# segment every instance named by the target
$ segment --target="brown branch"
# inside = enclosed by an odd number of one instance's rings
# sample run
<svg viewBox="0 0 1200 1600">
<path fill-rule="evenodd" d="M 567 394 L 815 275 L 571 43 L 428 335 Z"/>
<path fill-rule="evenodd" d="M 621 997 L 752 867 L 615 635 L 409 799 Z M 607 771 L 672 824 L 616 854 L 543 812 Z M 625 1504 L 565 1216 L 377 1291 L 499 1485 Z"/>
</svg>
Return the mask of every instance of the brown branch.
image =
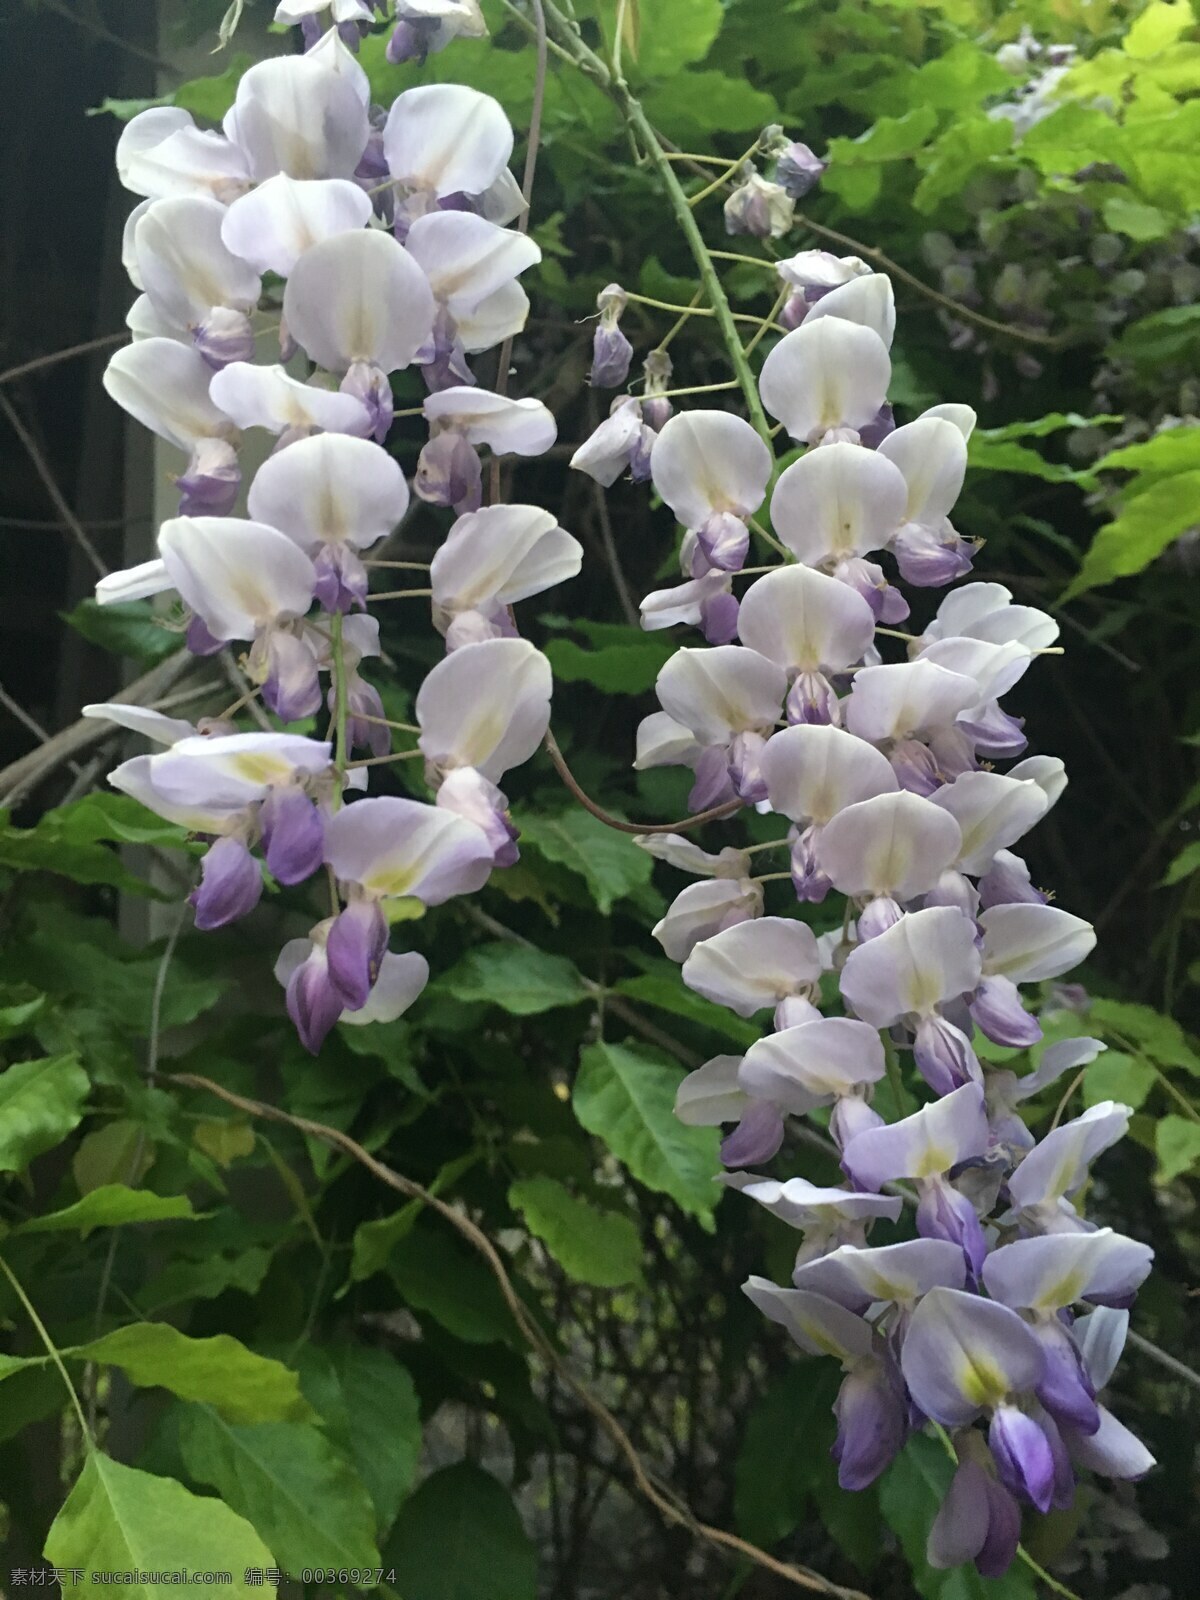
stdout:
<svg viewBox="0 0 1200 1600">
<path fill-rule="evenodd" d="M 127 329 L 119 332 L 98 337 L 28 361 L 0 372 L 0 387 L 16 379 L 52 366 L 69 359 L 117 344 L 123 344 L 131 337 Z"/>
<path fill-rule="evenodd" d="M 742 808 L 743 802 L 739 799 L 732 800 L 671 823 L 653 824 L 632 823 L 615 816 L 600 806 L 584 791 L 572 773 L 551 730 L 547 729 L 544 745 L 562 781 L 577 801 L 592 815 L 607 826 L 621 832 L 636 835 L 683 832 L 707 823 L 732 816 Z"/>
<path fill-rule="evenodd" d="M 109 570 L 61 490 L 36 441 L 28 430 L 6 394 L 0 389 L 0 407 L 26 451 L 51 501 L 98 575 L 105 576 Z"/>
<path fill-rule="evenodd" d="M 249 1116 L 284 1124 L 351 1157 L 387 1187 L 430 1208 L 455 1229 L 483 1257 L 494 1276 L 507 1307 L 526 1341 L 592 1416 L 627 1463 L 636 1489 L 669 1522 L 684 1526 L 697 1538 L 734 1552 L 799 1587 L 840 1600 L 869 1600 L 861 1591 L 844 1588 L 805 1567 L 784 1562 L 737 1536 L 700 1521 L 685 1503 L 656 1485 L 633 1443 L 614 1415 L 571 1370 L 529 1311 L 515 1289 L 494 1244 L 476 1223 L 427 1189 L 379 1161 L 351 1137 L 337 1129 L 234 1093 L 201 1075 L 174 1073 L 159 1077 L 159 1082 L 208 1092 Z"/>
</svg>

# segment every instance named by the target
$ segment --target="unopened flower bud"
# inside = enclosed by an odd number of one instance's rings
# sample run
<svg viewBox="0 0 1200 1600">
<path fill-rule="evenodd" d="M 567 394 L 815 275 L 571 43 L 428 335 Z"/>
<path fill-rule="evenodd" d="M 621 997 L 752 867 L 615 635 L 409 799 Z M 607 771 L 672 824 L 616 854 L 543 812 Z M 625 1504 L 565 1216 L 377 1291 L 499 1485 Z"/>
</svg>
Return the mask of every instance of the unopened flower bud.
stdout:
<svg viewBox="0 0 1200 1600">
<path fill-rule="evenodd" d="M 780 184 L 768 181 L 751 168 L 743 181 L 725 203 L 724 214 L 727 233 L 732 236 L 747 235 L 763 239 L 781 237 L 789 231 L 793 223 L 794 200 Z"/>
<path fill-rule="evenodd" d="M 781 186 L 793 201 L 803 198 L 815 185 L 828 167 L 829 163 L 820 159 L 806 144 L 796 141 L 785 145 L 778 155 L 773 172 L 774 181 Z"/>
</svg>

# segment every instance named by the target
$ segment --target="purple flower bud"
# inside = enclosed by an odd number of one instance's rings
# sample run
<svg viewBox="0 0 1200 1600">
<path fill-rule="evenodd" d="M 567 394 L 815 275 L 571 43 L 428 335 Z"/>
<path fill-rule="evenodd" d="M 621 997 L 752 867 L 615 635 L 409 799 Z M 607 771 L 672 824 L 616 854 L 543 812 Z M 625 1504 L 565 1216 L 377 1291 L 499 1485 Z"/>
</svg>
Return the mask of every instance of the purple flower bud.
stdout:
<svg viewBox="0 0 1200 1600">
<path fill-rule="evenodd" d="M 457 326 L 448 312 L 439 309 L 430 344 L 417 353 L 426 387 L 432 393 L 460 385 L 475 386 L 475 377 L 467 361 L 466 353 L 457 332 Z M 401 225 L 397 218 L 397 233 Z"/>
<path fill-rule="evenodd" d="M 188 898 L 194 909 L 196 928 L 205 931 L 219 928 L 248 914 L 257 905 L 262 893 L 262 876 L 258 865 L 243 839 L 233 836 L 222 836 L 211 845 L 202 860 L 200 884 Z"/>
<path fill-rule="evenodd" d="M 359 555 L 347 545 L 326 545 L 322 546 L 314 560 L 316 575 L 314 597 L 324 611 L 346 613 L 355 608 L 365 609 L 368 587 L 368 575 Z"/>
<path fill-rule="evenodd" d="M 725 1166 L 736 1169 L 754 1168 L 772 1159 L 778 1152 L 783 1142 L 785 1128 L 783 1116 L 777 1107 L 765 1101 L 752 1101 L 734 1131 L 725 1137 L 720 1146 L 720 1159 Z"/>
<path fill-rule="evenodd" d="M 657 435 L 674 413 L 673 404 L 665 395 L 647 391 L 641 402 L 641 413 L 644 423 Z"/>
<path fill-rule="evenodd" d="M 225 516 L 231 512 L 236 501 L 241 481 L 241 471 L 236 453 L 226 441 L 214 438 L 204 438 L 197 441 L 186 469 L 175 481 L 180 494 L 179 514 L 185 516 Z"/>
<path fill-rule="evenodd" d="M 947 1239 L 959 1245 L 963 1250 L 973 1283 L 977 1281 L 988 1251 L 987 1243 L 977 1213 L 970 1201 L 941 1176 L 934 1176 L 921 1181 L 921 1194 L 916 1210 L 916 1229 L 922 1237 Z"/>
<path fill-rule="evenodd" d="M 1010 1403 L 996 1407 L 988 1432 L 988 1442 L 1002 1482 L 1016 1498 L 1030 1502 L 1043 1514 L 1050 1509 L 1055 1489 L 1055 1465 L 1050 1445 L 1046 1435 L 1034 1419 Z"/>
<path fill-rule="evenodd" d="M 974 920 L 979 908 L 979 895 L 975 888 L 963 874 L 952 869 L 947 869 L 939 877 L 934 887 L 925 894 L 923 903 L 925 907 L 940 906 L 952 906 Z"/>
<path fill-rule="evenodd" d="M 698 547 L 710 568 L 732 573 L 739 571 L 745 563 L 749 545 L 749 531 L 745 522 L 730 512 L 712 514 L 700 528 L 696 530 Z M 692 573 L 698 577 L 704 574 Z"/>
<path fill-rule="evenodd" d="M 902 1448 L 907 1434 L 907 1407 L 903 1387 L 892 1363 L 885 1358 L 859 1361 L 844 1377 L 834 1407 L 839 1427 L 831 1453 L 838 1464 L 838 1481 L 842 1489 L 855 1492 L 870 1485 L 886 1468 Z"/>
<path fill-rule="evenodd" d="M 657 435 L 653 429 L 643 423 L 631 446 L 630 457 L 630 473 L 632 481 L 636 483 L 648 482 L 651 478 L 651 454 Z"/>
<path fill-rule="evenodd" d="M 1028 745 L 1023 733 L 1024 719 L 1010 715 L 994 701 L 990 705 L 977 711 L 968 719 L 964 719 L 957 725 L 973 742 L 976 748 L 985 756 L 999 758 L 1018 756 Z"/>
<path fill-rule="evenodd" d="M 339 386 L 340 392 L 349 394 L 360 400 L 366 407 L 370 417 L 372 430 L 376 442 L 382 444 L 391 426 L 394 413 L 393 397 L 389 376 L 373 363 L 360 361 L 351 365 Z"/>
<path fill-rule="evenodd" d="M 821 1012 L 810 1000 L 800 995 L 788 995 L 778 1003 L 773 1014 L 773 1026 L 776 1032 L 808 1022 L 820 1020 Z"/>
<path fill-rule="evenodd" d="M 296 721 L 315 714 L 322 702 L 318 665 L 312 650 L 304 640 L 291 633 L 274 630 L 266 637 L 265 646 L 267 672 L 262 691 L 263 702 L 285 722 Z"/>
<path fill-rule="evenodd" d="M 188 623 L 185 635 L 186 646 L 190 654 L 204 657 L 218 653 L 224 646 L 224 641 L 215 638 L 208 629 L 202 618 L 197 614 L 193 614 Z"/>
<path fill-rule="evenodd" d="M 798 834 L 792 843 L 789 862 L 793 885 L 798 899 L 810 903 L 820 903 L 825 899 L 831 886 L 830 881 L 819 865 L 817 850 L 819 831 L 815 826 L 811 826 Z"/>
<path fill-rule="evenodd" d="M 833 573 L 836 578 L 851 587 L 866 600 L 878 622 L 892 627 L 909 616 L 909 607 L 900 591 L 889 585 L 881 567 L 860 557 L 853 557 L 839 562 Z"/>
<path fill-rule="evenodd" d="M 700 628 L 707 642 L 711 644 L 728 644 L 737 637 L 739 602 L 730 591 L 720 591 L 703 599 L 700 604 Z"/>
<path fill-rule="evenodd" d="M 233 362 L 253 361 L 255 350 L 253 327 L 245 314 L 229 308 L 219 306 L 214 307 L 206 319 L 191 328 L 193 343 L 210 366 L 218 370 Z"/>
<path fill-rule="evenodd" d="M 688 797 L 688 808 L 693 813 L 721 804 L 737 797 L 732 782 L 726 750 L 720 746 L 710 746 L 701 752 L 693 767 L 695 781 Z"/>
<path fill-rule="evenodd" d="M 476 608 L 459 613 L 448 626 L 445 634 L 446 646 L 448 653 L 467 644 L 497 638 L 510 638 L 519 637 L 518 630 L 506 606 L 497 606 L 486 613 Z"/>
<path fill-rule="evenodd" d="M 286 991 L 286 1008 L 304 1047 L 313 1055 L 318 1054 L 325 1039 L 345 1009 L 342 998 L 332 983 L 324 950 L 316 945 L 311 954 L 295 968 L 287 982 Z"/>
<path fill-rule="evenodd" d="M 969 1040 L 963 1032 L 939 1014 L 922 1019 L 917 1028 L 913 1048 L 914 1060 L 923 1077 L 937 1095 L 945 1095 L 969 1082 L 982 1082 L 982 1075 L 977 1058 Z"/>
<path fill-rule="evenodd" d="M 1061 1320 L 1039 1321 L 1032 1325 L 1042 1344 L 1046 1359 L 1043 1376 L 1035 1391 L 1040 1401 L 1056 1419 L 1089 1436 L 1098 1432 L 1101 1422 L 1100 1411 L 1095 1399 L 1095 1389 L 1075 1345 Z"/>
<path fill-rule="evenodd" d="M 736 794 L 749 804 L 756 804 L 767 798 L 767 786 L 761 771 L 761 755 L 766 743 L 762 735 L 752 732 L 746 732 L 735 735 L 729 746 L 727 759 L 729 777 Z"/>
<path fill-rule="evenodd" d="M 863 943 L 883 933 L 900 921 L 904 914 L 902 908 L 894 899 L 884 896 L 878 896 L 869 901 L 860 913 L 857 922 L 857 933 L 859 944 Z"/>
<path fill-rule="evenodd" d="M 593 359 L 588 381 L 592 388 L 617 388 L 625 384 L 628 377 L 633 354 L 633 346 L 615 323 L 607 324 L 603 320 L 595 329 L 593 343 Z"/>
<path fill-rule="evenodd" d="M 302 789 L 293 785 L 272 787 L 263 803 L 259 815 L 267 864 L 274 877 L 282 884 L 291 885 L 302 882 L 320 869 L 324 854 L 324 829 L 319 811 Z"/>
<path fill-rule="evenodd" d="M 364 1005 L 377 978 L 388 940 L 388 925 L 378 902 L 362 900 L 350 904 L 331 923 L 326 944 L 330 980 L 347 1010 L 358 1010 Z"/>
<path fill-rule="evenodd" d="M 892 405 L 885 402 L 873 419 L 859 430 L 859 441 L 862 446 L 875 450 L 896 428 Z"/>
<path fill-rule="evenodd" d="M 385 52 L 387 61 L 395 66 L 413 60 L 423 66 L 429 52 L 430 29 L 419 25 L 418 21 L 402 20 L 397 22 L 387 44 Z"/>
<path fill-rule="evenodd" d="M 792 293 L 780 310 L 776 319 L 785 330 L 791 331 L 800 326 L 811 307 L 811 302 L 804 292 Z"/>
<path fill-rule="evenodd" d="M 748 235 L 762 239 L 777 238 L 788 232 L 793 222 L 794 200 L 780 184 L 770 182 L 751 169 L 741 184 L 725 202 L 724 213 L 726 231 L 730 236 Z"/>
<path fill-rule="evenodd" d="M 1024 1008 L 1017 986 L 1005 976 L 985 977 L 970 1002 L 970 1015 L 988 1039 L 1001 1046 L 1014 1049 L 1026 1048 L 1038 1042 L 1042 1036 L 1041 1026 Z"/>
<path fill-rule="evenodd" d="M 437 805 L 467 819 L 483 831 L 493 848 L 493 864 L 497 867 L 510 867 L 520 858 L 516 842 L 520 834 L 509 815 L 507 798 L 500 789 L 473 768 L 465 767 L 456 769 L 447 774 L 438 788 L 435 800 Z"/>
<path fill-rule="evenodd" d="M 910 523 L 901 528 L 894 536 L 890 546 L 902 576 L 907 582 L 919 587 L 943 587 L 971 570 L 977 545 L 957 534 L 948 521 L 943 520 L 940 529 Z"/>
<path fill-rule="evenodd" d="M 774 179 L 794 201 L 801 199 L 814 187 L 830 164 L 818 158 L 806 144 L 795 141 L 787 144 L 780 152 L 774 167 Z"/>
<path fill-rule="evenodd" d="M 465 436 L 453 430 L 446 430 L 433 436 L 422 449 L 413 483 L 414 492 L 428 503 L 451 507 L 460 515 L 479 509 L 482 504 L 482 466 L 478 452 Z"/>
<path fill-rule="evenodd" d="M 1020 1536 L 1020 1511 L 1014 1499 L 980 1462 L 966 1452 L 974 1435 L 964 1436 L 959 1465 L 929 1533 L 927 1554 L 930 1565 L 940 1569 L 953 1568 L 972 1558 L 984 1577 L 1000 1577 L 1014 1560 Z"/>
<path fill-rule="evenodd" d="M 373 756 L 387 755 L 391 746 L 390 730 L 383 723 L 385 713 L 381 698 L 375 687 L 354 672 L 349 675 L 347 682 L 347 738 L 352 749 L 368 749 Z M 335 691 L 331 686 L 327 696 L 327 706 L 332 713 L 335 708 Z"/>
<path fill-rule="evenodd" d="M 785 714 L 789 724 L 826 725 L 839 725 L 841 717 L 838 697 L 828 679 L 820 671 L 805 671 L 798 674 L 789 691 L 785 704 Z"/>
</svg>

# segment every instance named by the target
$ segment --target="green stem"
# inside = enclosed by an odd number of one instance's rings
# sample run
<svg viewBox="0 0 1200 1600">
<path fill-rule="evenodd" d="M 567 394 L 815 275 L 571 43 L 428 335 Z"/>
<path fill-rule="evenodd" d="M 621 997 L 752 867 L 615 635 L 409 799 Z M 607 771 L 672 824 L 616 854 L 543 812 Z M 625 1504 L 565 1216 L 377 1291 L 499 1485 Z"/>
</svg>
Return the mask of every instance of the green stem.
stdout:
<svg viewBox="0 0 1200 1600">
<path fill-rule="evenodd" d="M 83 1438 L 89 1448 L 95 1448 L 95 1440 L 85 1416 L 79 1396 L 62 1359 L 61 1355 L 19 1281 L 5 1260 L 0 1256 L 0 1268 L 13 1290 L 37 1332 L 50 1358 L 62 1378 L 78 1420 Z"/>
<path fill-rule="evenodd" d="M 334 804 L 341 804 L 342 781 L 347 770 L 349 753 L 347 731 L 348 712 L 346 674 L 343 647 L 343 614 L 335 611 L 331 618 L 331 668 L 335 697 L 334 720 L 335 750 L 335 767 L 339 780 Z"/>
<path fill-rule="evenodd" d="M 623 77 L 615 76 L 583 40 L 551 0 L 545 0 L 545 13 L 550 30 L 577 65 L 610 94 L 620 108 L 658 174 L 675 219 L 693 255 L 708 302 L 720 330 L 751 421 L 765 443 L 770 444 L 770 426 L 760 401 L 755 375 L 741 343 L 733 313 L 720 280 L 712 254 L 708 250 L 693 213 L 689 199 L 662 144 L 637 98 L 633 95 Z"/>
<path fill-rule="evenodd" d="M 898 1057 L 894 1044 L 885 1033 L 881 1035 L 884 1048 L 887 1077 L 892 1093 L 896 1115 L 899 1120 L 903 1103 L 903 1086 Z M 948 1436 L 938 1424 L 934 1425 L 953 1457 L 954 1452 Z"/>
</svg>

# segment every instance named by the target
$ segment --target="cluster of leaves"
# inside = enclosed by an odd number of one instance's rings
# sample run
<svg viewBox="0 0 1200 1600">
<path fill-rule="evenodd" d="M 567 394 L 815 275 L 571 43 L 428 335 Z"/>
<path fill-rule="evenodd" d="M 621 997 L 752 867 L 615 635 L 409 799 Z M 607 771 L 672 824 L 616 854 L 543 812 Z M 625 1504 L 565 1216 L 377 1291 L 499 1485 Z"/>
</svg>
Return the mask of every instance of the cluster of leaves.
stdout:
<svg viewBox="0 0 1200 1600">
<path fill-rule="evenodd" d="M 532 1600 L 535 1593 L 650 1596 L 724 1589 L 725 1560 L 643 1505 L 593 1416 L 531 1352 L 489 1267 L 443 1216 L 398 1195 L 319 1138 L 254 1118 L 172 1075 L 185 1073 L 340 1131 L 480 1224 L 530 1315 L 611 1409 L 652 1468 L 704 1518 L 886 1598 L 1032 1600 L 1024 1568 L 998 1583 L 927 1567 L 923 1539 L 946 1484 L 945 1457 L 918 1437 L 874 1490 L 849 1498 L 835 1488 L 828 1374 L 793 1362 L 737 1290 L 751 1270 L 786 1280 L 794 1235 L 754 1208 L 718 1201 L 716 1133 L 679 1126 L 671 1102 L 686 1066 L 748 1044 L 759 1030 L 686 991 L 647 933 L 680 883 L 629 840 L 574 805 L 548 766 L 533 765 L 513 795 L 523 857 L 469 906 L 452 903 L 402 929 L 439 975 L 410 1015 L 392 1025 L 340 1026 L 316 1061 L 298 1047 L 262 955 L 321 915 L 302 890 L 272 893 L 248 926 L 200 937 L 177 908 L 195 870 L 189 841 L 120 797 L 101 793 L 3 820 L 0 1124 L 2 1311 L 0 1478 L 12 1564 L 233 1570 L 353 1571 L 408 1600 Z M 1137 1107 L 1130 1147 L 1111 1158 L 1090 1214 L 1156 1243 L 1160 1266 L 1139 1304 L 1138 1327 L 1176 1351 L 1188 1350 L 1186 1286 L 1200 1257 L 1197 975 L 1187 957 L 1200 852 L 1175 840 L 1197 802 L 1188 750 L 1170 743 L 1191 726 L 1196 632 L 1161 553 L 1197 520 L 1200 450 L 1185 388 L 1200 321 L 1178 297 L 1198 192 L 1193 153 L 1200 43 L 1185 0 L 890 3 L 886 0 L 575 0 L 584 38 L 605 53 L 622 15 L 624 67 L 652 122 L 681 149 L 736 154 L 774 120 L 833 159 L 788 249 L 828 244 L 818 225 L 883 248 L 903 270 L 896 367 L 901 405 L 966 398 L 982 411 L 961 525 L 989 537 L 988 570 L 1035 604 L 1079 594 L 1061 700 L 1025 703 L 1033 747 L 1063 751 L 1075 781 L 1035 868 L 1085 914 L 1112 917 L 1086 999 L 1050 995 L 1048 1036 L 1097 1031 L 1111 1046 L 1072 1088 L 1088 1104 L 1114 1096 Z M 533 218 L 543 253 L 531 326 L 517 351 L 520 390 L 544 397 L 574 443 L 601 413 L 583 388 L 595 292 L 608 281 L 686 306 L 695 272 L 605 93 L 552 55 Z M 613 813 L 650 822 L 687 810 L 681 774 L 630 772 L 633 729 L 671 642 L 624 622 L 592 484 L 553 459 L 520 466 L 519 497 L 554 507 L 592 556 L 566 617 L 545 614 L 534 629 L 556 672 L 555 729 L 581 783 Z M 1128 1362 L 1122 1404 L 1164 1464 L 1138 1502 L 1093 1491 L 1031 1532 L 1032 1553 L 1095 1594 L 1143 1577 L 1153 1532 L 1186 1525 L 1188 1434 L 1172 1424 L 1190 1393 L 1155 1367 Z M 527 31 L 500 0 L 484 0 L 493 38 L 434 56 L 419 73 L 485 88 L 525 127 L 535 86 Z M 988 112 L 1015 91 L 994 53 L 1021 28 L 1080 49 L 1055 110 L 1023 134 Z M 636 596 L 674 563 L 670 526 L 625 485 L 610 499 L 620 577 Z M 101 614 L 85 603 L 67 621 L 118 657 L 148 666 L 179 643 L 140 606 Z M 402 720 L 425 662 L 401 626 L 385 627 L 387 714 Z M 728 377 L 712 328 L 695 318 L 671 346 L 681 383 Z M 172 96 L 203 119 L 222 115 L 248 54 Z M 361 57 L 384 103 L 419 77 L 385 62 L 383 35 L 365 39 Z M 739 309 L 767 310 L 772 277 L 734 264 L 727 279 Z M 784 1152 L 787 1170 L 836 1182 L 828 1156 L 803 1145 Z M 1057 343 L 1026 345 L 956 313 L 958 302 Z M 645 350 L 672 318 L 632 304 L 624 325 Z M 427 510 L 407 529 L 416 555 L 440 536 Z M 1171 1568 L 1185 1583 L 1198 1553 L 1178 1534 Z M 418 436 L 398 427 L 396 451 L 411 469 Z M 700 220 L 719 247 L 719 200 Z M 420 782 L 403 762 L 379 786 Z"/>
</svg>

